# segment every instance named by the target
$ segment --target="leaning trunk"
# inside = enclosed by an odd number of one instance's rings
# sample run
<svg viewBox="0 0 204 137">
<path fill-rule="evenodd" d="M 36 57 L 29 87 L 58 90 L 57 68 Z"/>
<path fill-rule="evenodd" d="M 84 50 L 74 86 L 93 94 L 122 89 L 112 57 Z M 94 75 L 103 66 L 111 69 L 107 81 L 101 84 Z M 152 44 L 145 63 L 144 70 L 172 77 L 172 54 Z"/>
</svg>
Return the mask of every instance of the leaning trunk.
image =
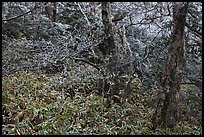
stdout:
<svg viewBox="0 0 204 137">
<path fill-rule="evenodd" d="M 162 126 L 171 128 L 175 126 L 177 124 L 178 120 L 179 108 L 178 109 L 179 98 L 179 94 L 181 82 L 181 73 L 184 68 L 185 64 L 184 49 L 185 44 L 184 39 L 184 29 L 186 20 L 186 16 L 188 4 L 188 3 L 183 2 L 185 3 L 174 3 L 173 12 L 173 23 L 174 23 L 170 46 L 168 50 L 168 61 L 166 65 L 164 80 L 162 81 L 163 85 L 163 93 L 165 94 L 165 98 L 164 98 L 161 111 L 157 125 L 162 125 Z"/>
</svg>

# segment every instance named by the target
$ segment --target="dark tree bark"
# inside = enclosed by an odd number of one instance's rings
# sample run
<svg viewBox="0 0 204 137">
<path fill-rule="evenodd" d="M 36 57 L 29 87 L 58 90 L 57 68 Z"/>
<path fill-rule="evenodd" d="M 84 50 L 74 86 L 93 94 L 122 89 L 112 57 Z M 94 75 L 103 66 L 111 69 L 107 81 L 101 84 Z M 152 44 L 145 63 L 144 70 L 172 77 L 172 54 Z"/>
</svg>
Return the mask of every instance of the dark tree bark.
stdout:
<svg viewBox="0 0 204 137">
<path fill-rule="evenodd" d="M 53 10 L 53 22 L 56 22 L 57 10 L 57 2 L 53 2 L 54 9 Z"/>
<path fill-rule="evenodd" d="M 107 38 L 103 41 L 103 45 L 100 46 L 103 46 L 103 51 L 104 55 L 108 55 L 109 54 L 114 53 L 115 47 L 114 39 L 114 35 L 112 25 L 111 15 L 110 8 L 110 3 L 108 2 L 102 2 L 102 19 L 104 27 L 104 31 Z"/>
<path fill-rule="evenodd" d="M 50 4 L 45 3 L 47 4 L 45 7 L 45 12 L 50 20 L 52 26 L 53 26 L 53 22 L 56 22 L 57 8 L 57 2 L 53 2 Z"/>
<path fill-rule="evenodd" d="M 173 12 L 173 23 L 174 23 L 170 46 L 168 50 L 168 61 L 166 65 L 165 75 L 162 82 L 164 96 L 165 96 L 164 100 L 162 102 L 162 108 L 160 112 L 158 120 L 156 125 L 162 125 L 163 127 L 167 127 L 172 128 L 177 124 L 178 120 L 179 108 L 178 109 L 179 98 L 179 94 L 181 82 L 181 71 L 184 69 L 185 65 L 184 48 L 185 44 L 184 39 L 184 29 L 186 21 L 186 16 L 188 7 L 188 3 L 184 2 L 181 3 L 177 2 L 179 3 L 174 3 Z"/>
<path fill-rule="evenodd" d="M 114 38 L 114 34 L 112 24 L 110 6 L 110 2 L 102 2 L 102 19 L 104 27 L 104 32 L 106 36 L 106 37 L 103 42 L 102 42 L 98 48 L 102 53 L 104 57 L 108 58 L 108 64 L 106 65 L 106 69 L 110 78 L 103 80 L 103 84 L 102 87 L 104 94 L 108 95 L 107 96 L 108 107 L 110 107 L 110 105 L 112 98 L 116 95 L 117 87 L 115 80 L 115 76 L 114 74 L 116 70 L 117 58 L 116 54 Z M 110 83 L 114 83 L 115 84 L 110 84 Z"/>
</svg>

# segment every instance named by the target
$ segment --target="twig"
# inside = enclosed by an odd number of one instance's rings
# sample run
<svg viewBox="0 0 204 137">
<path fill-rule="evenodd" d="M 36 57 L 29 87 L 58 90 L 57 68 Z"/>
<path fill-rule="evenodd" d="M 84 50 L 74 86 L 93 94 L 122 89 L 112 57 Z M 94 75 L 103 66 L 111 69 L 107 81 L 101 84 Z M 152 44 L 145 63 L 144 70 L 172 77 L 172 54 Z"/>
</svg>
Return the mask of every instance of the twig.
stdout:
<svg viewBox="0 0 204 137">
<path fill-rule="evenodd" d="M 88 26 L 90 26 L 90 23 L 86 15 L 82 9 L 80 4 L 77 2 L 73 2 L 77 5 L 78 5 L 79 8 L 81 12 L 84 16 L 86 21 L 87 21 Z"/>
<path fill-rule="evenodd" d="M 96 65 L 91 62 L 89 62 L 89 61 L 82 58 L 72 58 L 77 61 L 81 61 L 86 63 L 92 66 L 98 70 L 99 72 L 100 70 L 100 68 L 96 66 Z"/>
<path fill-rule="evenodd" d="M 18 18 L 24 16 L 29 13 L 37 9 L 38 7 L 39 6 L 35 6 L 33 9 L 27 12 L 17 16 L 9 18 L 10 19 L 2 19 L 2 21 L 10 21 Z"/>
<path fill-rule="evenodd" d="M 188 28 L 192 31 L 196 33 L 201 36 L 202 36 L 202 32 L 201 32 L 197 30 L 195 30 L 197 29 L 192 27 L 187 23 L 185 24 L 187 28 Z"/>
<path fill-rule="evenodd" d="M 127 83 L 125 88 L 124 88 L 122 100 L 122 103 L 126 103 L 125 102 L 130 93 L 130 89 L 129 88 L 131 83 L 134 79 L 135 78 L 134 75 L 137 71 L 135 70 L 131 76 L 130 78 L 129 76 L 129 79 Z"/>
</svg>

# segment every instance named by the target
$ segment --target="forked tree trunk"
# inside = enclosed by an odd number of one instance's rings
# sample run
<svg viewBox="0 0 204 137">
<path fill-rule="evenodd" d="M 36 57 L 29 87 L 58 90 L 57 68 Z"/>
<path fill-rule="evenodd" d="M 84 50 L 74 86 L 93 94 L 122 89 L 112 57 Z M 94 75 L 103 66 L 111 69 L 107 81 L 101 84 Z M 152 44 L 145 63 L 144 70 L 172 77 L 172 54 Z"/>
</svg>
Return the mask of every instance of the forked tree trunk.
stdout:
<svg viewBox="0 0 204 137">
<path fill-rule="evenodd" d="M 162 80 L 163 85 L 162 85 L 164 90 L 163 92 L 165 95 L 162 106 L 157 123 L 157 125 L 162 125 L 163 127 L 167 127 L 171 128 L 175 126 L 177 124 L 178 120 L 179 108 L 178 109 L 179 98 L 179 94 L 181 82 L 181 72 L 183 69 L 185 65 L 184 48 L 185 44 L 184 39 L 184 29 L 186 20 L 186 16 L 188 7 L 188 3 L 184 2 L 178 2 L 174 3 L 173 12 L 173 31 L 172 33 L 170 46 L 168 50 L 168 61 L 166 65 L 165 75 L 163 81 Z"/>
</svg>

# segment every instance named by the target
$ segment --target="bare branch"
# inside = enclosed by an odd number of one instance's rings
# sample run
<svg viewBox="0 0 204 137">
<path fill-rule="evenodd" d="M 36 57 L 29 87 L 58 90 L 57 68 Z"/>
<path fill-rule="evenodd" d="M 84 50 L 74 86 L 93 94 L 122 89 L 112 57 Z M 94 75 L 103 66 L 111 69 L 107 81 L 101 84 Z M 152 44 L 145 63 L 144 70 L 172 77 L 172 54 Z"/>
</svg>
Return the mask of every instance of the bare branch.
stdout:
<svg viewBox="0 0 204 137">
<path fill-rule="evenodd" d="M 191 26 L 187 23 L 185 24 L 187 28 L 201 36 L 202 36 L 202 32 L 199 31 L 195 28 Z"/>
<path fill-rule="evenodd" d="M 90 23 L 86 15 L 82 9 L 80 4 L 78 3 L 80 2 L 75 2 L 76 6 L 77 4 L 81 12 L 84 16 L 86 21 L 87 21 L 88 26 L 90 27 Z"/>
<path fill-rule="evenodd" d="M 10 21 L 21 17 L 26 15 L 27 14 L 37 9 L 38 7 L 39 9 L 39 7 L 35 5 L 35 7 L 31 10 L 27 12 L 17 16 L 7 19 L 2 19 L 2 21 Z"/>
</svg>

